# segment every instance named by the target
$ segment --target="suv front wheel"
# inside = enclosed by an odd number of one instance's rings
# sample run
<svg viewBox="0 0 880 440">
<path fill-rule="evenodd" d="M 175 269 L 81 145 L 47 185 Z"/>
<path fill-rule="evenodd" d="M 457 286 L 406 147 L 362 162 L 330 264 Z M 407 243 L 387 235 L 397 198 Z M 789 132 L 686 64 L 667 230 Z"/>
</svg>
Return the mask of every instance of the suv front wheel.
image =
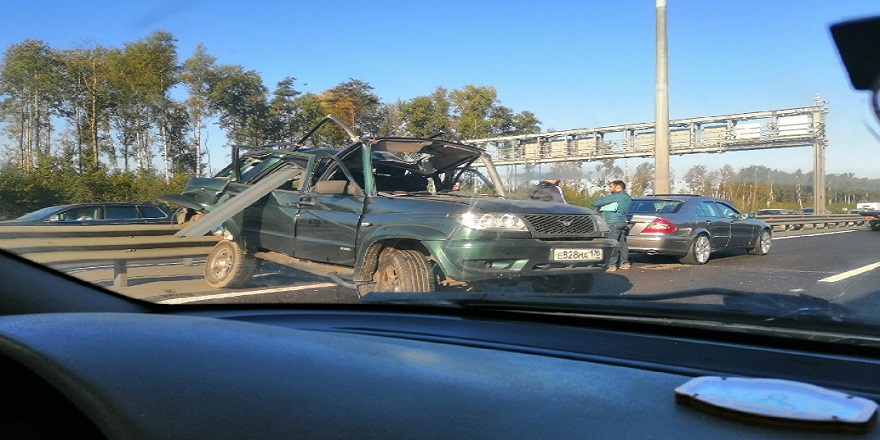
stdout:
<svg viewBox="0 0 880 440">
<path fill-rule="evenodd" d="M 415 250 L 389 248 L 383 251 L 379 259 L 377 270 L 373 276 L 373 283 L 365 287 L 364 291 L 387 292 L 430 292 L 435 290 L 435 286 L 431 264 L 423 254 Z"/>
</svg>

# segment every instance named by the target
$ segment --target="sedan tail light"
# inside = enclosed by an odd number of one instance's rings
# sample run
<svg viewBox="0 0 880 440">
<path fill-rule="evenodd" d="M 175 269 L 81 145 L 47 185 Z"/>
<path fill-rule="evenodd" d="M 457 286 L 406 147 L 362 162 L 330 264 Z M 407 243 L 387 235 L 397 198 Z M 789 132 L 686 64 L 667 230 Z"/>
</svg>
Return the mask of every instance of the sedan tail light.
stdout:
<svg viewBox="0 0 880 440">
<path fill-rule="evenodd" d="M 672 223 L 665 219 L 659 217 L 646 226 L 642 233 L 657 233 L 666 234 L 675 232 L 677 228 Z"/>
</svg>

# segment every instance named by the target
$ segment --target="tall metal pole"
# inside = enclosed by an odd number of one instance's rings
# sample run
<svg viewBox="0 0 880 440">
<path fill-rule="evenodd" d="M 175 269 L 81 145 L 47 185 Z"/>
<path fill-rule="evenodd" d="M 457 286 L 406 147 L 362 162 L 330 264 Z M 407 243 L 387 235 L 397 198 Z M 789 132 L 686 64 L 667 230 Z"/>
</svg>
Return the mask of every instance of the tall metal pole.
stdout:
<svg viewBox="0 0 880 440">
<path fill-rule="evenodd" d="M 670 193 L 669 144 L 668 75 L 667 25 L 666 20 L 666 0 L 656 0 L 656 41 L 655 110 L 655 149 L 654 153 L 655 167 L 654 194 Z"/>
<path fill-rule="evenodd" d="M 824 119 L 825 108 L 820 108 L 817 103 L 816 110 L 812 116 L 812 129 L 815 133 L 822 134 L 813 144 L 814 196 L 813 204 L 814 208 L 814 214 L 820 214 L 824 213 L 827 207 L 826 192 L 825 155 L 826 142 L 824 134 L 825 117 Z"/>
</svg>

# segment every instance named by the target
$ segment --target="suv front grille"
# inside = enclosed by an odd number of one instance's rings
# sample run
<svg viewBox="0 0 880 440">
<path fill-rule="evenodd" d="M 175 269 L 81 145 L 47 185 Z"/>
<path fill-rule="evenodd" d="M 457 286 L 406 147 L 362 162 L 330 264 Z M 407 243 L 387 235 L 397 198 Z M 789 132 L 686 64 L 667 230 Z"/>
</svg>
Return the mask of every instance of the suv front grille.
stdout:
<svg viewBox="0 0 880 440">
<path fill-rule="evenodd" d="M 542 214 L 526 214 L 524 219 L 529 223 L 536 238 L 564 237 L 571 236 L 578 236 L 586 234 L 593 234 L 596 230 L 592 215 L 564 215 Z"/>
</svg>

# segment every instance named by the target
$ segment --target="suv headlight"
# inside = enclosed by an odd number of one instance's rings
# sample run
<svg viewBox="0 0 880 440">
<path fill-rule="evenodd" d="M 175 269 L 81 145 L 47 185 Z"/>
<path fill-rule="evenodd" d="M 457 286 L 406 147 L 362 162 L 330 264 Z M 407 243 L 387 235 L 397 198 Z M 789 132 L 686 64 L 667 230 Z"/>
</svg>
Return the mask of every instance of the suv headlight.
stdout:
<svg viewBox="0 0 880 440">
<path fill-rule="evenodd" d="M 459 223 L 468 228 L 480 230 L 528 231 L 523 219 L 517 215 L 509 213 L 480 213 L 466 212 L 458 215 L 457 219 Z"/>
</svg>

